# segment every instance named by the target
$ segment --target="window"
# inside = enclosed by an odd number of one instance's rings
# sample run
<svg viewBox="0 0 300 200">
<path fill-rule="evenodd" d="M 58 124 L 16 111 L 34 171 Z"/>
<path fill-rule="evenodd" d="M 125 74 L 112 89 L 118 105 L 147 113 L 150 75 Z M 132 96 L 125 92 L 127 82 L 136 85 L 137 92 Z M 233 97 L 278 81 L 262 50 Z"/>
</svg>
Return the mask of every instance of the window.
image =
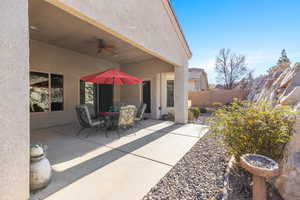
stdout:
<svg viewBox="0 0 300 200">
<path fill-rule="evenodd" d="M 51 111 L 62 111 L 63 109 L 63 75 L 51 74 Z"/>
<path fill-rule="evenodd" d="M 167 107 L 174 107 L 174 80 L 167 80 Z"/>
<path fill-rule="evenodd" d="M 30 72 L 30 112 L 41 112 L 58 111 L 62 111 L 63 109 L 63 76 L 61 75 L 45 73 L 37 72 Z"/>
</svg>

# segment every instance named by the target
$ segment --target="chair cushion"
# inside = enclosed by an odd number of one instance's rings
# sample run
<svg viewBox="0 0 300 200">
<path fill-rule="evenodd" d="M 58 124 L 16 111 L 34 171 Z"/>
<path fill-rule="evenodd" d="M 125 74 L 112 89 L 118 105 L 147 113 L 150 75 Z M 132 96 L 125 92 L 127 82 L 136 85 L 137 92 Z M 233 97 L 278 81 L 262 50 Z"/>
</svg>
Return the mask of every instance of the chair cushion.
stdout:
<svg viewBox="0 0 300 200">
<path fill-rule="evenodd" d="M 121 126 L 125 126 L 132 125 L 134 122 L 136 114 L 136 107 L 132 105 L 128 105 L 128 106 L 121 107 L 120 112 L 118 125 Z"/>
<path fill-rule="evenodd" d="M 95 108 L 93 104 L 85 104 L 89 112 L 91 118 L 93 119 L 97 117 L 96 113 L 95 112 Z"/>
<path fill-rule="evenodd" d="M 91 122 L 92 126 L 96 126 L 104 123 L 104 121 L 103 120 L 95 119 L 93 121 L 92 119 L 92 124 Z"/>
<path fill-rule="evenodd" d="M 91 118 L 88 110 L 86 105 L 78 105 L 74 108 L 76 108 L 77 115 L 80 123 L 81 123 L 82 126 L 87 127 L 91 125 Z"/>
</svg>

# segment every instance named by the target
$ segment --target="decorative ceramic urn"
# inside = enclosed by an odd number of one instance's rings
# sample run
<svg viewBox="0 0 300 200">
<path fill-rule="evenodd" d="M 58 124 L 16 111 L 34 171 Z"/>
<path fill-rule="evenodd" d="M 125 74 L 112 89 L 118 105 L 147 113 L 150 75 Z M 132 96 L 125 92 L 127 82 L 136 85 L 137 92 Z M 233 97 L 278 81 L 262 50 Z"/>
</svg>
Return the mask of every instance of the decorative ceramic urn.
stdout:
<svg viewBox="0 0 300 200">
<path fill-rule="evenodd" d="M 253 174 L 253 200 L 266 200 L 267 198 L 266 187 L 265 182 L 265 178 L 271 178 L 280 174 L 280 169 L 278 163 L 271 159 L 265 156 L 256 154 L 245 154 L 240 157 L 240 165 L 248 171 Z"/>
<path fill-rule="evenodd" d="M 49 160 L 47 159 L 45 155 L 44 150 L 41 145 L 35 145 L 30 148 L 30 190 L 32 191 L 46 187 L 49 183 L 51 179 L 52 170 L 51 167 Z"/>
</svg>

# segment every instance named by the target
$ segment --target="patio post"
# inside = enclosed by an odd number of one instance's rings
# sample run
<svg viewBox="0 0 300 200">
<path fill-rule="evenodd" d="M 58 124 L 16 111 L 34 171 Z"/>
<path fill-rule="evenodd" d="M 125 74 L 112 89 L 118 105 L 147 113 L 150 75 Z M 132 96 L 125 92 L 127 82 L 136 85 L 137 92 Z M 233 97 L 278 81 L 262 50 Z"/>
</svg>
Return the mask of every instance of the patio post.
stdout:
<svg viewBox="0 0 300 200">
<path fill-rule="evenodd" d="M 188 115 L 188 70 L 187 65 L 188 67 L 187 63 L 185 66 L 177 67 L 175 67 L 175 85 L 174 89 L 175 97 L 175 121 L 179 123 L 187 123 Z"/>
<path fill-rule="evenodd" d="M 154 117 L 155 119 L 159 119 L 161 118 L 162 96 L 161 97 L 162 93 L 161 89 L 162 85 L 161 87 L 162 80 L 161 79 L 162 75 L 163 74 L 160 73 L 156 74 L 155 81 L 156 81 L 155 84 L 155 102 L 154 100 L 155 106 Z"/>
<path fill-rule="evenodd" d="M 28 0 L 23 0 L 19 1 L 3 0 L 0 7 L 1 28 L 0 31 L 0 87 L 1 94 L 0 107 L 0 125 L 1 129 L 0 140 L 0 181 L 1 185 L 0 190 L 0 199 L 13 200 L 24 200 L 29 198 L 29 121 L 29 51 Z"/>
</svg>

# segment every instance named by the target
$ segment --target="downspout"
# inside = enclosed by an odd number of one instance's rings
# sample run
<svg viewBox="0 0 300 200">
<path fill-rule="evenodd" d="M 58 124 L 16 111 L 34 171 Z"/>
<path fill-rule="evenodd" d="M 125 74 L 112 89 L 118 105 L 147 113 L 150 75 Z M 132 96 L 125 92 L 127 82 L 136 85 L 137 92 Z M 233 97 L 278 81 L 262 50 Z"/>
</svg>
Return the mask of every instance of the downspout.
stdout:
<svg viewBox="0 0 300 200">
<path fill-rule="evenodd" d="M 160 104 L 159 108 L 160 112 L 160 120 L 162 117 L 162 73 L 160 73 Z"/>
</svg>

